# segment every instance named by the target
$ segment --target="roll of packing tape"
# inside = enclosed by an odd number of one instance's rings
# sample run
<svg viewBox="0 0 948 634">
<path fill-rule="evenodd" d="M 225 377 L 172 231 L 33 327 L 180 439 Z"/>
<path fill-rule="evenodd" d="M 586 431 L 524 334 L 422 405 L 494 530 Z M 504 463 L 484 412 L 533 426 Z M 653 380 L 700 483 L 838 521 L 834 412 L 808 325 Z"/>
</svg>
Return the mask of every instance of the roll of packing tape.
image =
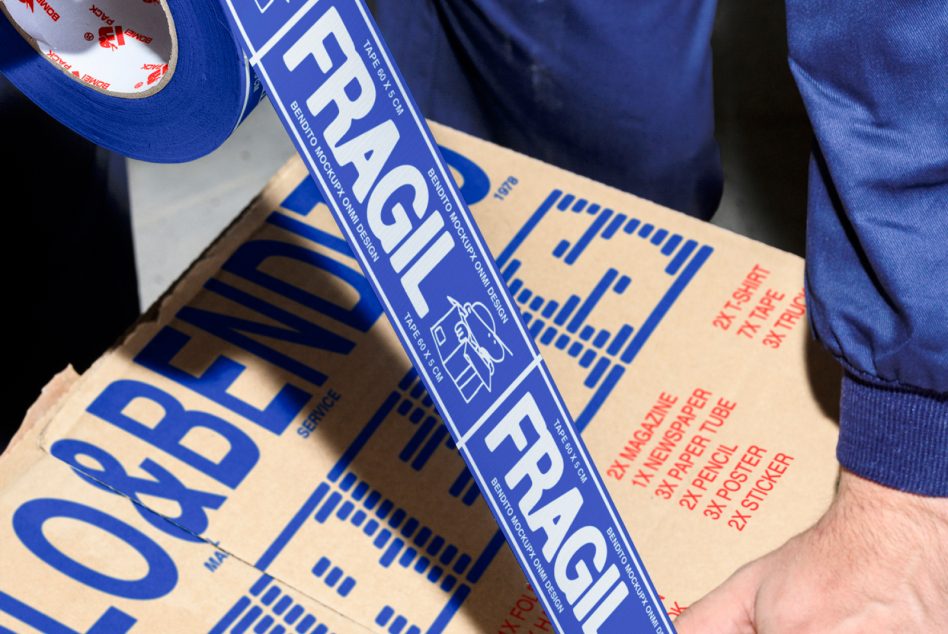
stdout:
<svg viewBox="0 0 948 634">
<path fill-rule="evenodd" d="M 157 162 L 184 162 L 204 155 L 221 145 L 262 98 L 262 89 L 230 31 L 219 2 L 192 2 L 188 0 L 0 0 L 6 19 L 0 19 L 0 71 L 27 96 L 56 119 L 97 144 L 130 157 Z"/>
</svg>

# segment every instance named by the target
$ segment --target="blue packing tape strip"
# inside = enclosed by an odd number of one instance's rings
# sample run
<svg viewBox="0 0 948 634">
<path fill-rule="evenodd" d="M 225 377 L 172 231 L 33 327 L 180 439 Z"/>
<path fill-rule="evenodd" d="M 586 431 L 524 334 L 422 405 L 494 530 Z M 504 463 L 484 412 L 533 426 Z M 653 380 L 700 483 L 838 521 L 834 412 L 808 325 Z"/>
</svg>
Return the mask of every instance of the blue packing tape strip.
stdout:
<svg viewBox="0 0 948 634">
<path fill-rule="evenodd" d="M 97 144 L 129 157 L 156 162 L 183 162 L 203 156 L 221 145 L 259 102 L 263 94 L 260 83 L 250 70 L 242 51 L 227 28 L 222 7 L 213 2 L 193 2 L 189 0 L 167 0 L 167 7 L 173 18 L 178 37 L 177 61 L 174 73 L 165 87 L 151 96 L 139 98 L 122 98 L 95 91 L 74 80 L 38 54 L 3 15 L 0 19 L 0 71 L 24 94 L 60 122 Z"/>
<path fill-rule="evenodd" d="M 554 384 L 511 299 L 468 209 L 458 194 L 442 158 L 362 0 L 308 0 L 304 3 L 257 3 L 244 0 L 221 0 L 244 49 L 300 154 L 321 189 L 467 463 L 518 560 L 559 632 L 674 632 L 656 592 Z"/>
</svg>

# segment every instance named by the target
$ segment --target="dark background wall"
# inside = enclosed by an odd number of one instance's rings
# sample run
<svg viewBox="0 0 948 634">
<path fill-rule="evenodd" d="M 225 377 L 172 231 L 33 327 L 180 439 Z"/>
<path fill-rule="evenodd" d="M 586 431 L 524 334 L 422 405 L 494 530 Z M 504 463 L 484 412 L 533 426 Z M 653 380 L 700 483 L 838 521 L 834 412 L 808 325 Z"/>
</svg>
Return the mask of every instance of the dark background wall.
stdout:
<svg viewBox="0 0 948 634">
<path fill-rule="evenodd" d="M 721 148 L 725 174 L 724 198 L 713 222 L 785 250 L 803 255 L 806 201 L 806 176 L 812 133 L 800 98 L 788 67 L 785 9 L 783 0 L 719 0 L 718 14 L 712 42 L 715 86 L 716 132 Z"/>
</svg>

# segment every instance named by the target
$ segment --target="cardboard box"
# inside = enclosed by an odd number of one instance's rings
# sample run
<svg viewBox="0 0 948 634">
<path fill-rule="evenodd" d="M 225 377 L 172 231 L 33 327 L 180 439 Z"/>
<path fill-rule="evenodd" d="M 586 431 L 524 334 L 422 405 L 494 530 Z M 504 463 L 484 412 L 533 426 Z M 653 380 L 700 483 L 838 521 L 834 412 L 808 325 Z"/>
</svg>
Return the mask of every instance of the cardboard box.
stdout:
<svg viewBox="0 0 948 634">
<path fill-rule="evenodd" d="M 436 413 L 303 166 L 295 157 L 127 337 L 57 398 L 51 393 L 0 463 L 0 625 L 16 631 L 64 631 L 445 632 L 544 631 L 550 628 Z M 834 411 L 840 371 L 809 343 L 802 290 L 803 262 L 793 256 L 441 126 L 433 128 L 509 284 L 670 613 L 675 614 L 743 565 L 816 521 L 832 499 L 836 476 Z"/>
</svg>

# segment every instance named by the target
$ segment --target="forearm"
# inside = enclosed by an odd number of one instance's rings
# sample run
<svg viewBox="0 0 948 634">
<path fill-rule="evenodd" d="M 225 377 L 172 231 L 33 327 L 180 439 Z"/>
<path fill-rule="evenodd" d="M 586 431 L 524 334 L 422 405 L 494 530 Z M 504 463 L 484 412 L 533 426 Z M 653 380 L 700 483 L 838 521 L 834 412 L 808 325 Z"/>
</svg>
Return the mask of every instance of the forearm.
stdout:
<svg viewBox="0 0 948 634">
<path fill-rule="evenodd" d="M 814 128 L 817 145 L 811 167 L 807 257 L 807 293 L 812 325 L 817 338 L 840 360 L 847 372 L 841 406 L 841 434 L 838 455 L 842 464 L 860 475 L 894 488 L 934 496 L 948 496 L 948 88 L 948 68 L 943 59 L 948 46 L 948 6 L 941 0 L 855 0 L 843 3 L 827 0 L 787 0 L 791 65 Z"/>
</svg>

